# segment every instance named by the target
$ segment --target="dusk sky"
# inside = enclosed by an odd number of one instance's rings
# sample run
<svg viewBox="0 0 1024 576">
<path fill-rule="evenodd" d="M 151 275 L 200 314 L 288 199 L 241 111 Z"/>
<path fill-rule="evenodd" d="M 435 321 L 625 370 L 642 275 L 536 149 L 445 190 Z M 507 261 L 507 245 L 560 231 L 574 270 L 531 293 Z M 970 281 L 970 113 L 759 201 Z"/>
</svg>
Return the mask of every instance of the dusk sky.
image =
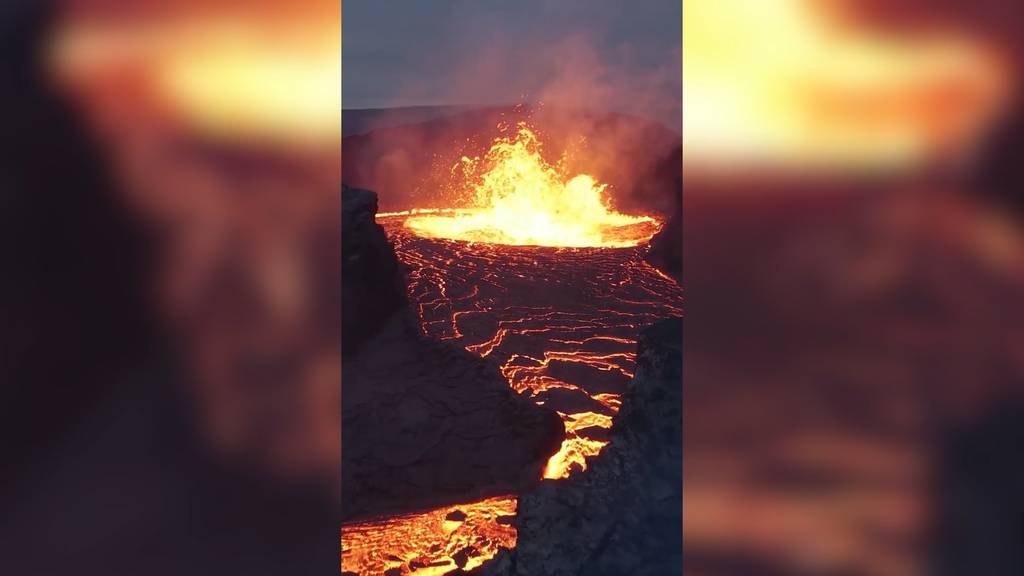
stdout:
<svg viewBox="0 0 1024 576">
<path fill-rule="evenodd" d="M 402 3 L 351 1 L 344 6 L 343 35 L 343 106 L 347 109 L 421 105 L 463 104 L 481 105 L 536 101 L 643 114 L 678 127 L 681 95 L 681 3 L 677 0 L 655 0 L 640 2 L 628 0 L 521 0 L 513 3 L 490 0 L 419 0 Z"/>
</svg>

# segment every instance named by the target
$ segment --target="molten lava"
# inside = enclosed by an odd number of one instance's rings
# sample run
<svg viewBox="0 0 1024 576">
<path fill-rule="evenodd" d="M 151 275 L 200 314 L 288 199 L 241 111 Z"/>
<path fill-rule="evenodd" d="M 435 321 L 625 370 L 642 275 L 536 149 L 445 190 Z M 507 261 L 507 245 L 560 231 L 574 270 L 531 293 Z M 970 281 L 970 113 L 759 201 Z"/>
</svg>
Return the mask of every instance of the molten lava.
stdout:
<svg viewBox="0 0 1024 576">
<path fill-rule="evenodd" d="M 482 160 L 463 157 L 461 161 L 468 181 L 473 183 L 473 208 L 411 216 L 404 225 L 422 237 L 454 239 L 495 244 L 573 247 L 629 247 L 645 242 L 658 230 L 658 223 L 653 217 L 624 215 L 611 209 L 604 194 L 607 187 L 585 173 L 569 177 L 562 161 L 553 166 L 542 157 L 540 140 L 525 123 L 520 123 L 514 138 L 497 138 Z"/>
<path fill-rule="evenodd" d="M 409 514 L 356 524 L 343 526 L 342 559 L 343 572 L 355 571 L 362 575 L 383 574 L 391 570 L 418 576 L 437 576 L 448 573 L 458 568 L 454 559 L 461 550 L 471 551 L 463 568 L 470 571 L 496 554 L 499 548 L 513 548 L 516 543 L 516 529 L 507 522 L 501 521 L 515 516 L 517 501 L 513 495 L 440 508 L 425 512 Z M 452 516 L 459 511 L 465 516 Z"/>
<path fill-rule="evenodd" d="M 422 331 L 427 337 L 453 342 L 497 365 L 513 390 L 559 413 L 567 431 L 560 450 L 549 459 L 543 477 L 554 481 L 579 473 L 608 444 L 609 430 L 635 368 L 637 334 L 645 325 L 682 313 L 682 288 L 673 280 L 660 273 L 644 260 L 645 247 L 567 249 L 446 241 L 423 237 L 405 223 L 410 219 L 442 212 L 422 209 L 411 213 L 377 214 L 408 273 L 408 295 L 418 314 Z M 461 550 L 474 551 L 466 566 L 472 567 L 495 555 L 500 547 L 515 546 L 516 528 L 498 521 L 500 517 L 515 515 L 516 495 L 473 502 L 403 516 L 353 523 L 342 526 L 343 570 L 365 575 L 394 570 L 403 575 L 427 576 L 455 571 L 455 554 Z M 443 521 L 455 508 L 467 514 L 467 520 L 457 525 Z"/>
</svg>

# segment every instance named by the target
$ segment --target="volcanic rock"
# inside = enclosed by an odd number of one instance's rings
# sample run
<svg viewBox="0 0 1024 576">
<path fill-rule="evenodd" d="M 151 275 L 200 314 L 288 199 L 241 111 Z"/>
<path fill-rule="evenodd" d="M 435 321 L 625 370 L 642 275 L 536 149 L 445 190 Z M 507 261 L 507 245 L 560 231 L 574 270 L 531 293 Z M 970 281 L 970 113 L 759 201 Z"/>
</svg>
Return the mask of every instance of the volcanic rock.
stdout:
<svg viewBox="0 0 1024 576">
<path fill-rule="evenodd" d="M 346 519 L 427 508 L 528 489 L 539 481 L 548 458 L 559 449 L 565 431 L 558 414 L 515 394 L 495 366 L 473 354 L 423 336 L 418 327 L 418 319 L 406 303 L 403 283 L 395 254 L 382 228 L 374 222 L 377 203 L 373 192 L 345 187 L 343 191 L 343 292 L 344 360 L 342 366 L 342 517 Z"/>
<path fill-rule="evenodd" d="M 404 285 L 396 255 L 382 227 L 374 221 L 377 210 L 377 195 L 371 191 L 342 186 L 342 266 L 343 270 L 342 293 L 342 348 L 344 356 L 357 351 L 381 324 L 381 321 L 407 305 Z"/>
<path fill-rule="evenodd" d="M 680 282 L 682 275 L 682 256 L 683 242 L 682 219 L 682 153 L 681 148 L 677 148 L 667 156 L 655 169 L 652 179 L 660 183 L 673 187 L 675 191 L 673 209 L 670 216 L 661 229 L 650 241 L 646 260 L 662 272 Z"/>
<path fill-rule="evenodd" d="M 452 559 L 460 569 L 464 568 L 470 558 L 479 555 L 478 551 L 473 546 L 469 546 L 460 550 L 453 555 Z"/>
<path fill-rule="evenodd" d="M 450 521 L 460 522 L 464 521 L 467 517 L 466 513 L 460 510 L 456 510 L 451 512 L 445 516 L 445 520 Z"/>
<path fill-rule="evenodd" d="M 614 419 L 611 442 L 586 470 L 565 480 L 543 482 L 538 488 L 520 497 L 517 516 L 518 538 L 515 550 L 503 551 L 472 574 L 492 576 L 538 576 L 568 574 L 607 575 L 660 575 L 681 573 L 682 466 L 682 320 L 677 318 L 656 324 L 643 332 L 639 342 L 636 374 L 624 396 L 621 411 Z"/>
<path fill-rule="evenodd" d="M 444 566 L 450 562 L 446 559 L 444 559 L 431 561 L 423 559 L 415 559 L 408 563 L 410 569 L 414 571 L 433 567 Z M 436 552 L 438 550 L 431 550 Z"/>
<path fill-rule="evenodd" d="M 589 426 L 584 428 L 578 429 L 575 431 L 578 436 L 585 438 L 606 442 L 610 440 L 610 433 L 611 435 L 610 429 L 599 426 Z"/>
<path fill-rule="evenodd" d="M 566 361 L 555 359 L 549 361 L 545 372 L 555 379 L 567 382 L 579 382 L 588 394 L 612 393 L 620 393 L 628 383 L 628 377 L 616 370 L 604 370 L 582 362 Z"/>
<path fill-rule="evenodd" d="M 542 392 L 538 397 L 542 399 L 546 407 L 568 414 L 583 412 L 591 412 L 611 416 L 613 411 L 599 401 L 580 390 L 575 388 L 553 387 Z"/>
</svg>

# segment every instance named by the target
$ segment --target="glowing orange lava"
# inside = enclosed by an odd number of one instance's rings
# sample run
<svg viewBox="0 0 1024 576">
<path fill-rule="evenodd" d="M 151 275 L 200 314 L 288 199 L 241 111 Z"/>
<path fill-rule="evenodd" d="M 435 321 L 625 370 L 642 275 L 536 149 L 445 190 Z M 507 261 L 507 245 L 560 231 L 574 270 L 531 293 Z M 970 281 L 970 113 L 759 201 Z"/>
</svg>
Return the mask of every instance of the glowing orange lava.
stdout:
<svg viewBox="0 0 1024 576">
<path fill-rule="evenodd" d="M 578 430 L 589 427 L 611 428 L 612 420 L 610 416 L 589 412 L 573 414 L 564 414 L 560 412 L 566 428 L 567 435 L 563 442 L 559 451 L 549 459 L 544 472 L 544 478 L 549 479 L 569 478 L 574 469 L 587 470 L 587 459 L 598 455 L 608 442 L 590 439 L 577 435 Z"/>
<path fill-rule="evenodd" d="M 642 327 L 661 318 L 682 314 L 682 287 L 644 261 L 645 248 L 581 248 L 570 250 L 540 247 L 439 241 L 421 236 L 404 224 L 409 217 L 454 212 L 423 208 L 415 211 L 377 214 L 408 273 L 408 295 L 417 312 L 424 336 L 453 343 L 496 364 L 514 391 L 558 412 L 567 430 L 560 450 L 548 460 L 543 477 L 556 480 L 578 474 L 610 442 L 608 430 L 621 404 L 621 395 L 635 371 L 636 337 Z M 517 499 L 515 495 L 401 516 L 352 523 L 342 527 L 343 570 L 367 576 L 393 570 L 402 575 L 446 574 L 456 570 L 455 555 L 462 550 L 470 551 L 466 566 L 475 566 L 516 543 L 516 528 L 497 519 L 515 514 Z M 457 508 L 468 516 L 462 524 L 444 522 L 444 517 Z"/>
<path fill-rule="evenodd" d="M 453 239 L 496 244 L 574 247 L 629 247 L 645 242 L 658 230 L 658 222 L 653 217 L 624 215 L 611 209 L 605 196 L 607 186 L 586 173 L 569 177 L 562 161 L 553 166 L 542 157 L 540 139 L 525 123 L 520 123 L 514 138 L 497 138 L 483 159 L 463 157 L 461 162 L 474 191 L 474 208 L 462 210 L 450 210 L 414 214 L 405 221 L 405 226 L 424 237 Z"/>
<path fill-rule="evenodd" d="M 512 517 L 516 512 L 517 498 L 509 496 L 440 508 L 426 512 L 407 514 L 374 521 L 350 524 L 342 527 L 342 570 L 357 569 L 360 574 L 383 574 L 387 571 L 396 569 L 405 574 L 420 576 L 436 576 L 453 571 L 458 567 L 452 558 L 461 550 L 470 548 L 474 551 L 467 559 L 464 569 L 471 570 L 495 555 L 499 547 L 512 548 L 516 542 L 516 529 L 500 520 Z M 459 511 L 466 516 L 461 519 L 449 519 L 451 514 Z"/>
</svg>

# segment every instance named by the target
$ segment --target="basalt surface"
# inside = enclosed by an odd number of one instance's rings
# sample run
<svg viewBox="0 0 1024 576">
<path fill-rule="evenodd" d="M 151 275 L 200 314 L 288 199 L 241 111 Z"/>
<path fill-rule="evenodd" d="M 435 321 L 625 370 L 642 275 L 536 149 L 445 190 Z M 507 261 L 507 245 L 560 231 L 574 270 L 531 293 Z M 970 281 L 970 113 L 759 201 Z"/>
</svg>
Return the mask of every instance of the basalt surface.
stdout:
<svg viewBox="0 0 1024 576">
<path fill-rule="evenodd" d="M 586 471 L 561 481 L 546 481 L 534 490 L 521 496 L 515 524 L 520 532 L 515 550 L 505 550 L 472 574 L 491 576 L 536 576 L 570 574 L 605 575 L 657 575 L 681 573 L 682 504 L 682 319 L 676 318 L 657 323 L 642 332 L 639 340 L 636 373 L 624 394 L 621 408 L 614 420 L 609 444 Z"/>
<path fill-rule="evenodd" d="M 377 196 L 371 191 L 343 188 L 343 286 L 345 351 L 342 372 L 342 503 L 343 519 L 406 511 L 523 490 L 538 482 L 548 458 L 558 450 L 564 432 L 558 414 L 514 394 L 496 367 L 470 353 L 422 335 L 404 297 L 404 285 L 392 247 L 382 228 L 373 221 Z"/>
</svg>

